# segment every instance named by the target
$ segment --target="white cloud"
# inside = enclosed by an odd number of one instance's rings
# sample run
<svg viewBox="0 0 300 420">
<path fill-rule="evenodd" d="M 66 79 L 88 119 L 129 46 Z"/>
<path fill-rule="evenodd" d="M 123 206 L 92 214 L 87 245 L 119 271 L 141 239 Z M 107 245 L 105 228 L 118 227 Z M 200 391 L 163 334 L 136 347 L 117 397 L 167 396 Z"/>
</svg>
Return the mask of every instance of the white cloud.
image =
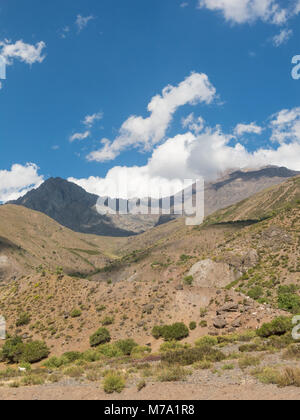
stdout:
<svg viewBox="0 0 300 420">
<path fill-rule="evenodd" d="M 43 181 L 43 177 L 38 174 L 38 166 L 32 163 L 27 163 L 25 166 L 18 164 L 13 165 L 10 170 L 0 170 L 0 202 L 5 202 L 16 199 L 24 195 L 33 188 L 39 187 Z"/>
<path fill-rule="evenodd" d="M 72 135 L 69 139 L 70 142 L 73 142 L 77 140 L 83 140 L 89 137 L 91 133 L 89 132 L 91 131 L 86 131 L 82 133 L 76 133 Z"/>
<path fill-rule="evenodd" d="M 240 136 L 244 135 L 245 134 L 252 134 L 250 133 L 257 134 L 261 134 L 263 130 L 263 128 L 259 126 L 257 126 L 254 122 L 250 124 L 239 124 L 235 127 L 234 131 L 235 135 Z"/>
<path fill-rule="evenodd" d="M 82 123 L 88 127 L 92 127 L 96 121 L 103 119 L 103 113 L 101 112 L 90 115 L 87 115 Z"/>
<path fill-rule="evenodd" d="M 78 16 L 77 14 L 76 22 L 75 22 L 79 32 L 81 32 L 88 24 L 91 20 L 95 19 L 94 16 L 90 15 L 91 16 L 84 17 L 79 14 Z"/>
<path fill-rule="evenodd" d="M 283 110 L 272 116 L 273 120 L 272 120 L 270 125 L 272 132 L 271 140 L 280 144 L 291 142 L 295 142 L 300 140 L 300 107 L 297 107 L 290 110 L 287 109 Z"/>
<path fill-rule="evenodd" d="M 292 36 L 293 34 L 293 30 L 289 29 L 282 29 L 279 34 L 275 35 L 272 39 L 273 44 L 275 47 L 279 47 L 280 46 L 287 43 Z"/>
<path fill-rule="evenodd" d="M 149 195 L 148 186 L 152 186 L 153 190 L 158 186 L 165 188 L 170 187 L 177 192 L 183 179 L 196 179 L 203 175 L 207 180 L 215 179 L 225 171 L 243 168 L 257 168 L 268 165 L 284 166 L 296 170 L 300 170 L 300 107 L 289 110 L 283 110 L 272 116 L 267 127 L 263 128 L 258 126 L 254 123 L 248 124 L 237 124 L 238 130 L 242 134 L 253 132 L 259 134 L 260 130 L 271 130 L 272 140 L 278 143 L 272 147 L 261 147 L 249 152 L 242 143 L 236 141 L 235 135 L 224 133 L 219 125 L 214 128 L 206 126 L 200 133 L 190 132 L 166 140 L 163 144 L 156 146 L 151 157 L 146 165 L 141 167 L 113 167 L 104 178 L 98 177 L 92 177 L 85 179 L 70 178 L 70 181 L 74 182 L 91 192 L 104 196 L 111 196 L 116 184 L 129 178 L 131 187 L 127 198 L 142 197 Z M 127 196 L 125 189 L 119 192 L 120 197 L 126 198 Z M 187 124 L 194 120 L 190 115 Z"/>
<path fill-rule="evenodd" d="M 8 64 L 12 64 L 13 60 L 16 59 L 31 65 L 35 63 L 41 63 L 45 60 L 45 55 L 42 55 L 44 49 L 47 45 L 42 41 L 35 45 L 27 44 L 20 40 L 13 44 L 10 41 L 6 40 L 0 42 L 0 52 L 1 56 L 5 58 Z"/>
<path fill-rule="evenodd" d="M 201 132 L 204 128 L 205 124 L 205 121 L 201 116 L 197 118 L 195 118 L 194 113 L 192 113 L 187 116 L 187 117 L 182 119 L 182 126 L 183 128 L 187 128 L 191 131 L 197 134 Z"/>
<path fill-rule="evenodd" d="M 124 150 L 130 147 L 139 147 L 145 150 L 150 150 L 163 139 L 177 109 L 182 106 L 187 104 L 194 105 L 202 102 L 208 104 L 212 102 L 216 96 L 216 90 L 205 74 L 193 73 L 176 87 L 170 85 L 163 89 L 162 95 L 158 95 L 152 98 L 148 106 L 148 110 L 150 115 L 147 119 L 140 116 L 131 116 L 125 121 L 119 131 L 119 135 L 112 142 L 107 139 L 101 140 L 104 145 L 102 149 L 93 152 L 88 156 L 88 160 L 101 162 L 114 159 Z"/>
<path fill-rule="evenodd" d="M 199 8 L 206 8 L 213 11 L 221 12 L 223 15 L 226 21 L 239 24 L 246 23 L 251 23 L 257 20 L 262 20 L 262 21 L 280 25 L 286 22 L 288 18 L 288 10 L 281 7 L 277 1 L 278 0 L 199 0 L 198 4 Z"/>
</svg>

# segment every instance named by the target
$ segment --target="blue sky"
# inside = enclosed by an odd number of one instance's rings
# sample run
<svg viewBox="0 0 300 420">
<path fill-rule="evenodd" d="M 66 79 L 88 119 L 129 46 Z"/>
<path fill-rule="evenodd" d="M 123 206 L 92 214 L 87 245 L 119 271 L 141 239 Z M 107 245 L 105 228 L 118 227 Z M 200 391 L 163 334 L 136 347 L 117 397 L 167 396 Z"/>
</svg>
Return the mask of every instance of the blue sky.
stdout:
<svg viewBox="0 0 300 420">
<path fill-rule="evenodd" d="M 112 184 L 126 170 L 139 186 L 147 182 L 173 182 L 182 177 L 205 176 L 212 179 L 225 170 L 238 167 L 251 167 L 269 164 L 281 164 L 300 170 L 297 158 L 300 151 L 300 81 L 291 77 L 292 57 L 300 54 L 299 30 L 300 4 L 299 0 L 223 0 L 54 0 L 50 2 L 35 0 L 0 0 L 0 53 L 7 59 L 7 77 L 0 91 L 0 201 L 17 197 L 50 176 L 68 177 L 91 192 L 108 193 Z M 161 95 L 160 104 L 151 102 L 156 95 Z M 156 108 L 152 114 L 146 109 L 150 103 Z M 161 92 L 171 84 L 170 95 Z M 84 122 L 87 116 L 92 116 L 89 124 Z"/>
</svg>

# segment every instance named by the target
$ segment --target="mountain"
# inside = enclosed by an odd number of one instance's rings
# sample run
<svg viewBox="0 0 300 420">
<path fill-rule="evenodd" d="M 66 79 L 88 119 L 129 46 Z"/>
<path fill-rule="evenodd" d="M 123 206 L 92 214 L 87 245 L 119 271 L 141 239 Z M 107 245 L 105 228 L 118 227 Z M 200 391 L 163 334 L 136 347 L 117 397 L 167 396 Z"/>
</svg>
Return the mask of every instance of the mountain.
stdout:
<svg viewBox="0 0 300 420">
<path fill-rule="evenodd" d="M 23 197 L 15 201 L 10 202 L 9 204 L 19 205 L 44 213 L 62 225 L 77 232 L 100 235 L 105 236 L 120 237 L 136 235 L 153 226 L 158 222 L 160 216 L 149 218 L 142 216 L 130 216 L 122 217 L 114 215 L 101 215 L 97 212 L 96 207 L 98 196 L 89 193 L 79 186 L 60 178 L 49 178 L 38 188 L 30 191 Z"/>
<path fill-rule="evenodd" d="M 62 225 L 77 232 L 108 236 L 120 237 L 133 236 L 170 221 L 175 216 L 145 215 L 101 215 L 96 211 L 97 196 L 89 193 L 77 185 L 60 178 L 50 178 L 37 189 L 31 191 L 21 198 L 11 203 L 44 213 Z M 218 210 L 239 202 L 268 187 L 282 183 L 288 178 L 296 176 L 299 172 L 277 167 L 267 167 L 259 170 L 237 171 L 228 174 L 216 182 L 205 184 L 205 215 L 209 215 Z"/>
</svg>

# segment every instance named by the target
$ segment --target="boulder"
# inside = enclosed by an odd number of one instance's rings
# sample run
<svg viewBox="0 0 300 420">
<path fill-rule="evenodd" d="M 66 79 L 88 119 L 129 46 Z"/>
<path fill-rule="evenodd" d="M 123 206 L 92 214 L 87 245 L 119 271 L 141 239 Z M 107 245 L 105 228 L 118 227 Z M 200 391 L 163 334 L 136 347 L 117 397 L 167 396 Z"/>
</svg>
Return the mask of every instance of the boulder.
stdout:
<svg viewBox="0 0 300 420">
<path fill-rule="evenodd" d="M 227 324 L 227 320 L 226 322 L 225 318 L 218 316 L 220 317 L 215 318 L 213 322 L 214 327 L 218 329 L 222 329 L 226 328 Z"/>
<path fill-rule="evenodd" d="M 193 266 L 187 276 L 193 276 L 193 285 L 204 288 L 221 288 L 225 287 L 237 279 L 236 273 L 234 271 L 228 264 L 215 262 L 210 259 L 206 259 L 197 263 Z"/>
<path fill-rule="evenodd" d="M 238 304 L 232 303 L 228 303 L 218 309 L 217 314 L 217 315 L 221 315 L 223 313 L 233 312 L 237 312 L 239 307 L 238 308 Z"/>
</svg>

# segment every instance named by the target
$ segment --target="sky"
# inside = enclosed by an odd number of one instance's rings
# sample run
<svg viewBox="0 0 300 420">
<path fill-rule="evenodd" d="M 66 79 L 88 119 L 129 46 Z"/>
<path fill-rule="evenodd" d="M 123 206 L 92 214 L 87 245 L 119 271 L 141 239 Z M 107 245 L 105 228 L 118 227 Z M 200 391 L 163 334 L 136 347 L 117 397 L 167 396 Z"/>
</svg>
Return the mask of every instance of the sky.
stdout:
<svg viewBox="0 0 300 420">
<path fill-rule="evenodd" d="M 130 185 L 129 196 L 145 196 L 148 188 L 178 188 L 183 179 L 215 179 L 225 171 L 274 165 L 300 170 L 300 23 L 300 0 L 58 0 L 43 2 L 36 0 L 0 0 L 0 203 L 22 196 L 50 177 L 63 177 L 98 195 L 112 195 L 120 181 L 126 179 Z M 120 189 L 116 194 L 121 196 L 126 193 Z"/>
</svg>

